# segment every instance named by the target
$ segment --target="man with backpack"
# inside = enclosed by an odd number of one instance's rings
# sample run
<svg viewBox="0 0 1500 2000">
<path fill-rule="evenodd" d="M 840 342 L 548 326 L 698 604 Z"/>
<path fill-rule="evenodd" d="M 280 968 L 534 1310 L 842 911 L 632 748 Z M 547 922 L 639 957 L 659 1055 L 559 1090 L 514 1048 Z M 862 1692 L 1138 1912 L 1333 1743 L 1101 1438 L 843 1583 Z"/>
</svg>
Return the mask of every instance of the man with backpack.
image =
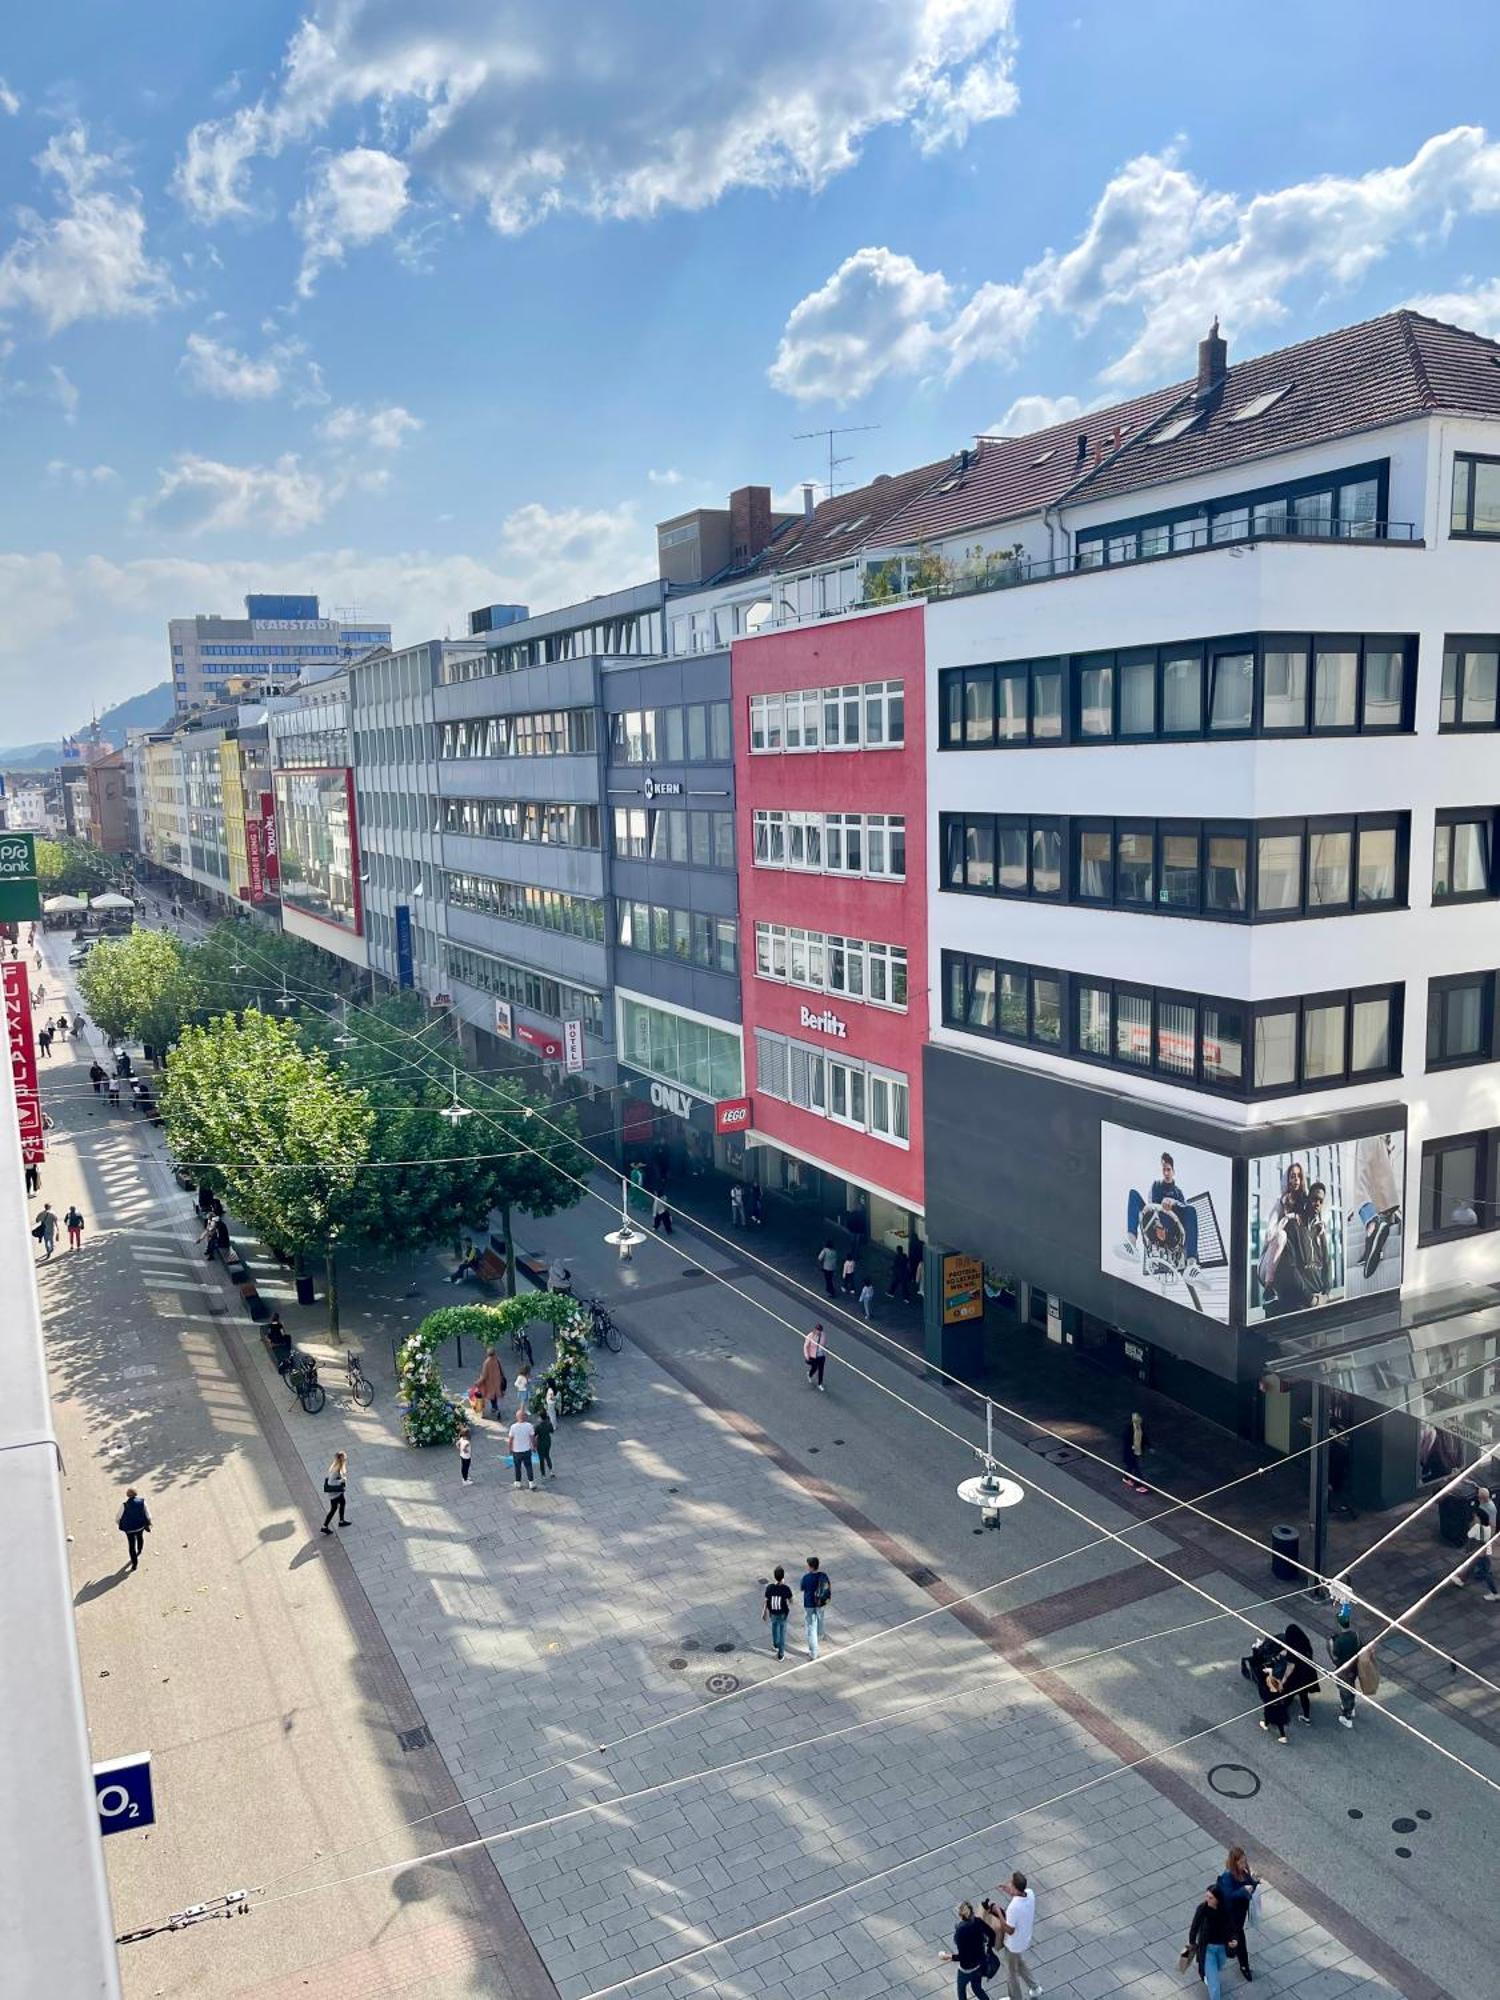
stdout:
<svg viewBox="0 0 1500 2000">
<path fill-rule="evenodd" d="M 809 1556 L 807 1560 L 808 1567 L 800 1582 L 809 1655 L 814 1661 L 818 1658 L 826 1608 L 831 1598 L 831 1583 L 817 1556 Z"/>
</svg>

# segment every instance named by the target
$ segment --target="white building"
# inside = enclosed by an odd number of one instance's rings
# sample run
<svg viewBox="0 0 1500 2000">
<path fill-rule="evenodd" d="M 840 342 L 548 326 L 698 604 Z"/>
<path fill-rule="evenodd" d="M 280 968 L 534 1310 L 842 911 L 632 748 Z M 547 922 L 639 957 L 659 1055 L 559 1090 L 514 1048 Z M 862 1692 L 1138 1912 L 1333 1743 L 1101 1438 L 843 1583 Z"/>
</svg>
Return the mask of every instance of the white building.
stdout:
<svg viewBox="0 0 1500 2000">
<path fill-rule="evenodd" d="M 247 595 L 243 619 L 204 614 L 168 621 L 174 701 L 178 713 L 221 700 L 233 679 L 294 679 L 305 669 L 324 669 L 349 661 L 376 645 L 390 645 L 391 627 L 385 623 L 321 616 L 318 597 L 297 595 Z"/>
<path fill-rule="evenodd" d="M 10 831 L 30 831 L 48 835 L 56 830 L 54 820 L 47 810 L 46 788 L 41 782 L 7 779 L 4 795 L 0 799 L 0 810 L 5 828 Z"/>
</svg>

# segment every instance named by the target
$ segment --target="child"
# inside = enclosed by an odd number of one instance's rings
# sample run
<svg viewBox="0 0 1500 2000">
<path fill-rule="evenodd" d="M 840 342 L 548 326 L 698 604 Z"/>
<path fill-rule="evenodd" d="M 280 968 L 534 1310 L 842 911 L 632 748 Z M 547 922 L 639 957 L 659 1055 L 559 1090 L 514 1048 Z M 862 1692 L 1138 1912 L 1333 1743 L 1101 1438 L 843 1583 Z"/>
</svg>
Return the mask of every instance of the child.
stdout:
<svg viewBox="0 0 1500 2000">
<path fill-rule="evenodd" d="M 471 1435 L 467 1425 L 460 1425 L 456 1441 L 460 1464 L 462 1483 L 469 1483 L 472 1459 L 472 1444 Z"/>
<path fill-rule="evenodd" d="M 873 1282 L 867 1278 L 858 1295 L 858 1303 L 867 1321 L 873 1321 L 873 1305 L 875 1294 Z"/>
</svg>

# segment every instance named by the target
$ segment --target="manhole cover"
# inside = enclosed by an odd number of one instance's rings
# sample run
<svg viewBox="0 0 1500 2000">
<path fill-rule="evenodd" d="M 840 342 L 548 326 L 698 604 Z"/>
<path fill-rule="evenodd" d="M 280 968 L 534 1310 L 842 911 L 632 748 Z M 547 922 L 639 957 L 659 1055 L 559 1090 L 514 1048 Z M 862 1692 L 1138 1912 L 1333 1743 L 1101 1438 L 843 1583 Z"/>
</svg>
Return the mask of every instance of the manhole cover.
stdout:
<svg viewBox="0 0 1500 2000">
<path fill-rule="evenodd" d="M 412 1752 L 431 1745 L 433 1741 L 430 1731 L 426 1726 L 419 1726 L 414 1728 L 398 1732 L 398 1741 L 402 1750 L 406 1752 Z"/>
<path fill-rule="evenodd" d="M 1417 1809 L 1416 1814 L 1416 1818 L 1420 1821 L 1430 1821 L 1432 1817 L 1432 1813 L 1428 1810 L 1424 1809 Z"/>
<path fill-rule="evenodd" d="M 1411 1858 L 1413 1852 L 1410 1848 L 1403 1846 L 1398 1846 L 1393 1850 L 1398 1858 Z"/>
<path fill-rule="evenodd" d="M 1353 1820 L 1361 1820 L 1364 1816 L 1361 1809 L 1353 1808 L 1348 1809 L 1348 1816 Z"/>
<path fill-rule="evenodd" d="M 1248 1799 L 1256 1796 L 1261 1788 L 1261 1780 L 1253 1770 L 1240 1764 L 1220 1764 L 1208 1769 L 1207 1778 L 1211 1789 L 1223 1796 L 1240 1799 Z"/>
<path fill-rule="evenodd" d="M 732 1653 L 736 1650 L 734 1642 L 720 1642 L 715 1645 L 713 1650 L 717 1653 L 722 1654 Z"/>
<path fill-rule="evenodd" d="M 682 1642 L 684 1652 L 693 1652 L 701 1650 L 701 1642 L 695 1639 L 691 1639 Z"/>
<path fill-rule="evenodd" d="M 718 1697 L 735 1692 L 740 1686 L 739 1677 L 727 1672 L 717 1672 L 707 1678 L 705 1685 L 706 1691 L 712 1696 Z"/>
<path fill-rule="evenodd" d="M 674 1657 L 668 1662 L 669 1668 L 673 1671 L 682 1671 L 686 1669 L 688 1662 L 684 1657 Z"/>
<path fill-rule="evenodd" d="M 1400 1834 L 1408 1834 L 1417 1830 L 1417 1822 L 1414 1818 L 1406 1817 L 1399 1817 L 1391 1822 L 1391 1830 Z"/>
</svg>

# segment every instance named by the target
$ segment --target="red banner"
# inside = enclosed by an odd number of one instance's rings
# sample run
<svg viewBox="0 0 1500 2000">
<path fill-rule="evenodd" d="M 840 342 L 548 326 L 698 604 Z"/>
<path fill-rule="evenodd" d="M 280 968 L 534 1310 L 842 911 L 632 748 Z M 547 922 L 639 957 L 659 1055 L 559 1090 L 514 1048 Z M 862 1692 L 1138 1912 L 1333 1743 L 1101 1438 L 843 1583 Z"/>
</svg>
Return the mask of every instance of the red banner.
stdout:
<svg viewBox="0 0 1500 2000">
<path fill-rule="evenodd" d="M 263 902 L 265 894 L 264 821 L 248 817 L 245 823 L 248 887 L 248 898 L 255 903 Z"/>
<path fill-rule="evenodd" d="M 520 1023 L 516 1028 L 516 1038 L 531 1048 L 546 1060 L 559 1062 L 563 1056 L 563 1045 L 560 1038 L 545 1031 Z"/>
<path fill-rule="evenodd" d="M 269 888 L 274 888 L 279 881 L 279 852 L 274 791 L 265 791 L 260 794 L 264 879 Z"/>
<path fill-rule="evenodd" d="M 27 965 L 19 961 L 6 961 L 3 966 L 3 992 L 11 1068 L 17 1103 L 22 1156 L 25 1164 L 41 1164 L 45 1158 L 44 1129 L 40 1104 Z"/>
<path fill-rule="evenodd" d="M 715 1132 L 720 1135 L 742 1132 L 750 1129 L 753 1123 L 751 1098 L 746 1096 L 718 1102 L 715 1106 Z"/>
</svg>

